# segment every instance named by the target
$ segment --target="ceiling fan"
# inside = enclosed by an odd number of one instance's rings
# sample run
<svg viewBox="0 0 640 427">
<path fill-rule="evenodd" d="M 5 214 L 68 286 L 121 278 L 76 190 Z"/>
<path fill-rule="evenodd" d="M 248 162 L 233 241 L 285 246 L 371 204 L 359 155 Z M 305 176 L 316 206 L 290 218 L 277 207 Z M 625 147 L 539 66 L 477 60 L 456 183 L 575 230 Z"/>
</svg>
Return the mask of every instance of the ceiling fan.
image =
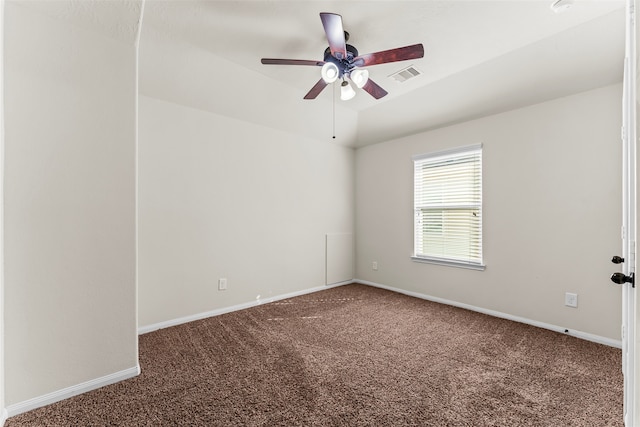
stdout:
<svg viewBox="0 0 640 427">
<path fill-rule="evenodd" d="M 368 54 L 360 55 L 355 47 L 346 43 L 350 34 L 344 30 L 341 15 L 332 13 L 319 13 L 325 31 L 329 46 L 324 53 L 324 61 L 309 60 L 262 58 L 260 63 L 271 65 L 304 65 L 321 67 L 321 78 L 304 97 L 304 99 L 315 99 L 327 85 L 341 79 L 341 99 L 346 100 L 353 98 L 355 92 L 347 80 L 351 80 L 357 87 L 361 88 L 378 100 L 389 93 L 370 79 L 368 70 L 361 67 L 420 58 L 424 57 L 424 49 L 422 43 Z"/>
</svg>

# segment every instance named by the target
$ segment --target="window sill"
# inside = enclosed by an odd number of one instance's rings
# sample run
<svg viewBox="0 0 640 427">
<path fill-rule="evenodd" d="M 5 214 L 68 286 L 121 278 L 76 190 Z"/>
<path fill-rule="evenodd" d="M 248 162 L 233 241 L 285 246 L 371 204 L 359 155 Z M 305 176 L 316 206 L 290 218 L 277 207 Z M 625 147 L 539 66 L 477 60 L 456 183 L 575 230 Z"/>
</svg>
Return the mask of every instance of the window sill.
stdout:
<svg viewBox="0 0 640 427">
<path fill-rule="evenodd" d="M 431 258 L 411 256 L 412 261 L 420 263 L 433 264 L 454 267 L 469 269 L 483 271 L 487 267 L 483 264 L 475 264 L 467 263 L 459 261 L 442 259 L 436 258 Z"/>
</svg>

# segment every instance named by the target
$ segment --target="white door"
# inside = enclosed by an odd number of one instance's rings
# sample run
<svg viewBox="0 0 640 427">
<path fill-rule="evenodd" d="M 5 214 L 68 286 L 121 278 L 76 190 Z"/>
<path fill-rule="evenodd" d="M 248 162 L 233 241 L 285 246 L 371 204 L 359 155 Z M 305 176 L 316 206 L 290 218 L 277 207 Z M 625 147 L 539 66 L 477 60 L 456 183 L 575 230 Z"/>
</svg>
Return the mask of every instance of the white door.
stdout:
<svg viewBox="0 0 640 427">
<path fill-rule="evenodd" d="M 622 142 L 622 185 L 623 189 L 622 200 L 622 259 L 617 260 L 620 265 L 619 271 L 612 276 L 612 280 L 622 285 L 622 366 L 624 377 L 624 413 L 625 427 L 639 426 L 636 404 L 636 353 L 635 349 L 636 341 L 636 293 L 634 278 L 636 267 L 636 226 L 637 222 L 636 211 L 636 161 L 636 127 L 638 123 L 636 103 L 639 98 L 636 92 L 638 75 L 636 62 L 638 57 L 636 46 L 635 0 L 627 0 L 626 29 L 626 54 L 624 68 Z"/>
</svg>

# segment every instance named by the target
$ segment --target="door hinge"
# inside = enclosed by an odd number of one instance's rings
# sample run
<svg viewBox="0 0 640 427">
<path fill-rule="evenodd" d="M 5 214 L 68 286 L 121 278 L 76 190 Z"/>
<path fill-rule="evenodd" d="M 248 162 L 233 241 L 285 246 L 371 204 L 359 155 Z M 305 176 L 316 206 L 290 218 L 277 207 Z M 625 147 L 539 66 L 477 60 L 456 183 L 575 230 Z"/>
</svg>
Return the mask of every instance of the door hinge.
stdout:
<svg viewBox="0 0 640 427">
<path fill-rule="evenodd" d="M 621 140 L 623 143 L 626 139 L 626 136 L 625 127 L 623 126 L 621 126 Z"/>
</svg>

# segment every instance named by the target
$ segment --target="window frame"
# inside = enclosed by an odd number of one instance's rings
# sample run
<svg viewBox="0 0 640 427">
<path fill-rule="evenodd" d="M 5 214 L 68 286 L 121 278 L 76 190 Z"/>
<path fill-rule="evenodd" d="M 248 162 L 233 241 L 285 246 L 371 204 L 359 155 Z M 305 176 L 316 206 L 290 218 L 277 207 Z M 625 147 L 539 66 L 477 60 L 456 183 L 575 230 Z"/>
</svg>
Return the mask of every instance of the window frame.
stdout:
<svg viewBox="0 0 640 427">
<path fill-rule="evenodd" d="M 482 190 L 483 184 L 482 180 L 483 176 L 482 162 L 483 154 L 483 144 L 479 143 L 440 151 L 416 155 L 412 157 L 414 170 L 413 177 L 414 182 L 413 197 L 413 250 L 411 258 L 414 262 L 442 265 L 477 270 L 483 270 L 487 267 L 484 263 L 483 244 L 483 194 Z M 478 207 L 479 215 L 479 261 L 472 260 L 466 261 L 453 258 L 441 257 L 430 255 L 420 254 L 416 251 L 418 243 L 418 206 L 417 199 L 418 181 L 416 173 L 417 166 L 431 160 L 436 161 L 445 157 L 451 157 L 455 159 L 455 155 L 466 156 L 475 152 L 479 153 L 479 204 L 474 206 Z M 452 204 L 451 210 L 455 209 Z M 423 205 L 420 209 L 424 209 Z"/>
</svg>

